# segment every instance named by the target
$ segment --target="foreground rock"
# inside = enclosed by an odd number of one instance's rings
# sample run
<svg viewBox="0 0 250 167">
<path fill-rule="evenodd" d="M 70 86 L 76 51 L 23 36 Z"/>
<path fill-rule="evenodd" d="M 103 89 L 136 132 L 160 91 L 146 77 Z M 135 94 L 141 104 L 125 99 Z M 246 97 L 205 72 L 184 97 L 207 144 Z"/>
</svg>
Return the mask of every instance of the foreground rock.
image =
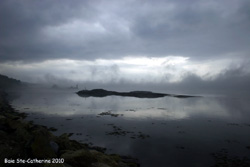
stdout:
<svg viewBox="0 0 250 167">
<path fill-rule="evenodd" d="M 109 91 L 102 89 L 95 89 L 91 90 L 86 90 L 78 91 L 77 94 L 82 97 L 104 97 L 113 95 L 118 96 L 126 96 L 130 97 L 145 98 L 156 98 L 168 96 L 180 98 L 198 97 L 198 96 L 180 95 L 169 94 L 157 93 L 146 91 L 139 91 L 123 92 Z"/>
<path fill-rule="evenodd" d="M 43 126 L 35 125 L 33 123 L 24 121 L 23 118 L 27 115 L 15 112 L 13 108 L 9 105 L 5 98 L 6 94 L 0 91 L 0 166 L 49 166 L 86 167 L 135 167 L 139 166 L 136 159 L 129 157 L 123 157 L 115 154 L 109 155 L 99 151 L 103 149 L 95 149 L 98 147 L 91 147 L 86 144 L 83 144 L 73 140 L 70 140 L 68 134 L 63 134 L 59 137 L 55 136 L 50 132 L 48 128 Z M 25 164 L 18 163 L 9 164 L 5 164 L 4 161 L 5 159 L 17 161 L 18 158 L 24 160 L 26 160 Z M 28 164 L 27 161 L 28 160 L 35 163 Z M 52 161 L 54 159 L 59 163 L 53 163 Z"/>
</svg>

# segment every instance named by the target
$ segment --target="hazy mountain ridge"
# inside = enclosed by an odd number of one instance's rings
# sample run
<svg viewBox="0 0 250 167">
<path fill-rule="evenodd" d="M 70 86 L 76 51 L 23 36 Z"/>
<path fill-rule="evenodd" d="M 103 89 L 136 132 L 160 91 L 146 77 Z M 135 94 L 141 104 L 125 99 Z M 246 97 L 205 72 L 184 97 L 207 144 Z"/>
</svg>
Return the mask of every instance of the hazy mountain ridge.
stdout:
<svg viewBox="0 0 250 167">
<path fill-rule="evenodd" d="M 7 89 L 12 88 L 17 86 L 21 86 L 23 83 L 19 80 L 18 80 L 11 78 L 7 77 L 9 76 L 1 75 L 0 73 L 0 89 Z"/>
</svg>

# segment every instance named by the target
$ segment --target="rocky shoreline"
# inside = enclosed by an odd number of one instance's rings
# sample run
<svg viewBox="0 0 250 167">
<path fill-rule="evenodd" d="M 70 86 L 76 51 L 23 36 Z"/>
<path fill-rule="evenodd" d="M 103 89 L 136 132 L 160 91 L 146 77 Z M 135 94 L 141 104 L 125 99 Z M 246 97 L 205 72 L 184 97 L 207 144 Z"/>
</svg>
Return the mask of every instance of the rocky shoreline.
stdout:
<svg viewBox="0 0 250 167">
<path fill-rule="evenodd" d="M 28 122 L 23 119 L 27 116 L 23 113 L 16 112 L 6 100 L 7 94 L 3 92 L 0 92 L 0 162 L 0 166 L 23 166 L 52 167 L 91 167 L 136 167 L 140 166 L 137 159 L 131 157 L 112 154 L 109 155 L 104 153 L 105 149 L 98 147 L 92 147 L 87 144 L 80 143 L 74 140 L 69 140 L 69 134 L 63 134 L 60 136 L 54 136 L 47 127 L 33 124 L 32 122 Z"/>
</svg>

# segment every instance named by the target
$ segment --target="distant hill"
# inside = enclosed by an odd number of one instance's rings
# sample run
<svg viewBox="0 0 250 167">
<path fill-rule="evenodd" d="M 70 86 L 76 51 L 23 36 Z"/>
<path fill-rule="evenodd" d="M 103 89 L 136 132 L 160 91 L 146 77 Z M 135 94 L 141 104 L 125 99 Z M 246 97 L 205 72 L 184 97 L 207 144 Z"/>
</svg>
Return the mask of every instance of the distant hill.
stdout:
<svg viewBox="0 0 250 167">
<path fill-rule="evenodd" d="M 19 80 L 15 80 L 17 79 L 10 78 L 4 75 L 1 75 L 0 73 L 0 90 L 8 89 L 11 88 L 19 86 L 23 85 L 21 84 L 23 83 Z"/>
</svg>

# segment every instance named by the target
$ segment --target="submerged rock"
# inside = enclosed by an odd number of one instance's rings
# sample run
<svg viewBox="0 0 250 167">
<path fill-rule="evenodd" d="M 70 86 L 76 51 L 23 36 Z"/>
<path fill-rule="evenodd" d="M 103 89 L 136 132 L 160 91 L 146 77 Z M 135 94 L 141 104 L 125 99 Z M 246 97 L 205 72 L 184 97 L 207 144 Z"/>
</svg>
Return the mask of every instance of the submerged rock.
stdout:
<svg viewBox="0 0 250 167">
<path fill-rule="evenodd" d="M 123 116 L 123 114 L 115 114 L 110 111 L 106 111 L 108 112 L 103 112 L 97 115 L 103 116 L 108 115 L 109 115 L 113 117 Z"/>
<path fill-rule="evenodd" d="M 233 156 L 229 156 L 228 151 L 225 149 L 221 149 L 220 151 L 213 153 L 212 152 L 212 157 L 213 155 L 215 161 L 215 165 L 211 167 L 249 167 L 250 165 L 250 161 L 249 157 L 243 157 Z"/>
</svg>

